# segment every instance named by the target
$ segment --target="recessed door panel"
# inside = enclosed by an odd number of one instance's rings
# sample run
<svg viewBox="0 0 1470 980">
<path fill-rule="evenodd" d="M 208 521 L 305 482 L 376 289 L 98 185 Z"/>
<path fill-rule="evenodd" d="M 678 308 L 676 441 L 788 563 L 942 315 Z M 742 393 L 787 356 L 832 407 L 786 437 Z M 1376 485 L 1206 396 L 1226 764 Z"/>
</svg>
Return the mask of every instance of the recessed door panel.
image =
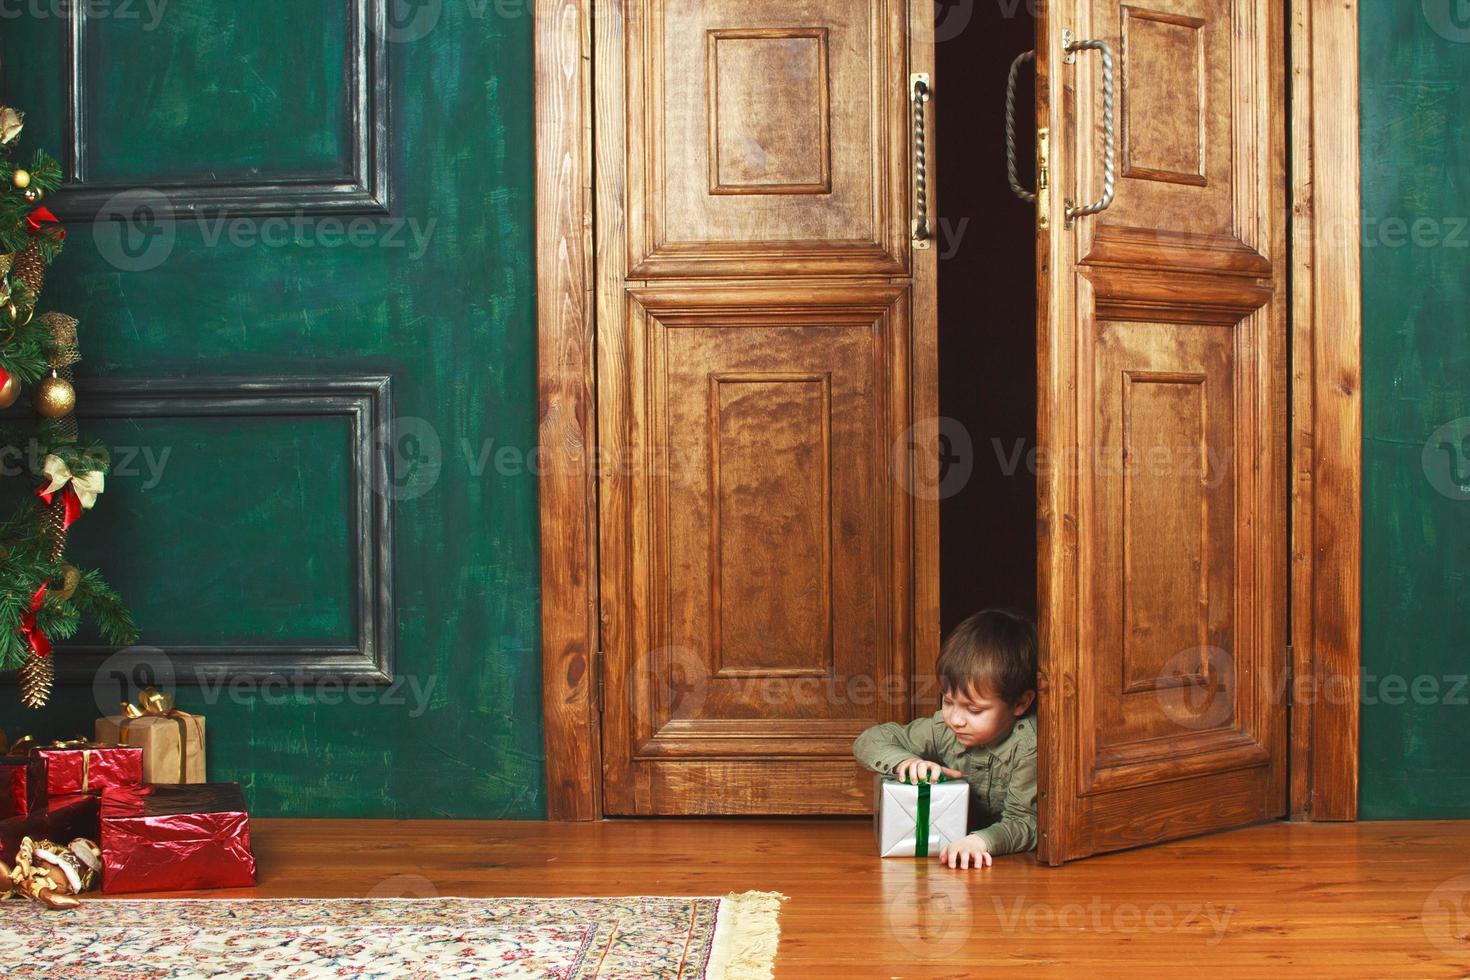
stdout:
<svg viewBox="0 0 1470 980">
<path fill-rule="evenodd" d="M 781 0 L 730 0 L 718 3 L 651 2 L 629 5 L 627 173 L 634 207 L 630 215 L 630 276 L 650 278 L 691 275 L 907 273 L 905 204 L 907 200 L 906 43 L 904 4 L 893 0 Z"/>
</svg>

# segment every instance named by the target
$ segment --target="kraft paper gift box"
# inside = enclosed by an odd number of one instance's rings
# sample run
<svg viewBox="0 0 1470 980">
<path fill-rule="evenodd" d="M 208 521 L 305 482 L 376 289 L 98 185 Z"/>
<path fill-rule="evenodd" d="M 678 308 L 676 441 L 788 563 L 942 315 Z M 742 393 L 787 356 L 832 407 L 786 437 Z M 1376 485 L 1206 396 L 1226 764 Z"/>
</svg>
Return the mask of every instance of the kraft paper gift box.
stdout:
<svg viewBox="0 0 1470 980">
<path fill-rule="evenodd" d="M 183 785 L 167 784 L 108 790 L 102 794 L 99 841 L 103 856 L 103 892 L 110 893 L 249 887 L 255 883 L 256 867 L 250 843 L 249 820 L 239 783 L 205 783 Z"/>
<path fill-rule="evenodd" d="M 44 762 L 47 794 L 52 797 L 84 792 L 96 792 L 111 788 L 135 787 L 142 782 L 142 749 L 135 747 L 90 743 L 83 739 L 39 747 L 34 753 Z"/>
<path fill-rule="evenodd" d="M 967 833 L 968 811 L 970 788 L 964 779 L 931 783 L 905 783 L 891 777 L 880 775 L 875 777 L 875 832 L 880 856 L 936 857 L 944 846 L 961 838 Z"/>
<path fill-rule="evenodd" d="M 172 709 L 168 714 L 145 713 L 140 716 L 116 715 L 97 719 L 94 724 L 94 734 L 97 741 L 139 747 L 142 751 L 142 782 L 160 784 L 205 783 L 205 717 Z"/>
<path fill-rule="evenodd" d="M 0 821 L 0 860 L 12 865 L 23 838 L 29 837 L 35 840 L 47 839 L 65 845 L 79 836 L 97 842 L 99 827 L 99 796 L 95 794 L 75 794 L 52 798 L 43 806 L 23 815 Z"/>
</svg>

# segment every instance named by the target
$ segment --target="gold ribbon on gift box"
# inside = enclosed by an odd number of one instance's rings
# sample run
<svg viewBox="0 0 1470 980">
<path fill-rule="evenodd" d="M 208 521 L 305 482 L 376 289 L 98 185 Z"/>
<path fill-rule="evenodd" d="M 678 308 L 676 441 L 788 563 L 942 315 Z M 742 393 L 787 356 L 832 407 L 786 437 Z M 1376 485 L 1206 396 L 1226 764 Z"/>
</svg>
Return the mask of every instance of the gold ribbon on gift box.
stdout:
<svg viewBox="0 0 1470 980">
<path fill-rule="evenodd" d="M 127 732 L 130 722 L 149 717 L 171 718 L 177 725 L 179 730 L 179 783 L 187 783 L 188 739 L 188 722 L 193 716 L 188 713 L 176 708 L 173 696 L 150 687 L 139 693 L 137 703 L 123 702 L 121 706 L 126 718 L 119 725 L 119 744 L 128 745 Z"/>
<path fill-rule="evenodd" d="M 40 750 L 57 749 L 82 749 L 82 766 L 81 791 L 88 791 L 89 785 L 90 749 L 117 748 L 113 743 L 98 742 L 79 736 L 73 739 L 57 740 L 50 743 L 39 743 L 30 735 L 21 738 L 4 750 L 5 755 L 30 755 Z M 3 733 L 0 733 L 0 744 L 4 739 Z"/>
<path fill-rule="evenodd" d="M 24 736 L 13 743 L 9 743 L 4 733 L 0 731 L 0 755 L 13 756 L 24 756 L 31 755 L 40 750 L 57 749 L 65 750 L 78 749 L 82 751 L 82 769 L 80 790 L 84 792 L 90 790 L 90 758 L 91 750 L 98 749 L 115 748 L 124 743 L 114 743 L 94 741 L 80 736 L 70 739 L 61 739 L 48 743 L 38 743 L 32 735 Z"/>
<path fill-rule="evenodd" d="M 36 746 L 42 749 L 81 749 L 82 767 L 80 790 L 85 792 L 90 790 L 89 774 L 91 749 L 117 747 L 107 743 L 99 743 L 79 736 L 69 740 L 57 740 L 48 745 Z"/>
<path fill-rule="evenodd" d="M 10 743 L 5 733 L 0 730 L 0 755 L 11 756 L 25 756 L 31 754 L 34 748 L 38 747 L 35 738 L 29 734 L 17 739 L 14 743 Z"/>
</svg>

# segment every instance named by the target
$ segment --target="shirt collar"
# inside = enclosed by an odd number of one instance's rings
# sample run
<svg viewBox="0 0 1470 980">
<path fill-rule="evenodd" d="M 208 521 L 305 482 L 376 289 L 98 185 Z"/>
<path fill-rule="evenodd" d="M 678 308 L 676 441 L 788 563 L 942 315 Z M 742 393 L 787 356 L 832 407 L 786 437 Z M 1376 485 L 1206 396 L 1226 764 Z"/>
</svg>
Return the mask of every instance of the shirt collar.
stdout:
<svg viewBox="0 0 1470 980">
<path fill-rule="evenodd" d="M 1022 737 L 1022 729 L 1034 725 L 1033 716 L 1028 714 L 1016 719 L 1007 735 L 1000 740 L 990 745 L 975 745 L 968 748 L 980 749 L 994 756 L 1001 756 L 1009 753 Z"/>
</svg>

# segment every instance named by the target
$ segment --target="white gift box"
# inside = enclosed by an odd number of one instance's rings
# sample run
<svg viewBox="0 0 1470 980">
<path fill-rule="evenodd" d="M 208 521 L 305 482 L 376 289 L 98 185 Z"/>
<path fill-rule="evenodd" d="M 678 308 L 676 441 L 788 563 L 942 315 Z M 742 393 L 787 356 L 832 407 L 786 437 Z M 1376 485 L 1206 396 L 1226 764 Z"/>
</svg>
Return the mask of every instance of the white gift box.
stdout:
<svg viewBox="0 0 1470 980">
<path fill-rule="evenodd" d="M 962 779 L 936 783 L 908 784 L 880 774 L 875 777 L 875 830 L 880 856 L 937 857 L 942 848 L 966 835 L 970 789 L 968 782 Z"/>
</svg>

